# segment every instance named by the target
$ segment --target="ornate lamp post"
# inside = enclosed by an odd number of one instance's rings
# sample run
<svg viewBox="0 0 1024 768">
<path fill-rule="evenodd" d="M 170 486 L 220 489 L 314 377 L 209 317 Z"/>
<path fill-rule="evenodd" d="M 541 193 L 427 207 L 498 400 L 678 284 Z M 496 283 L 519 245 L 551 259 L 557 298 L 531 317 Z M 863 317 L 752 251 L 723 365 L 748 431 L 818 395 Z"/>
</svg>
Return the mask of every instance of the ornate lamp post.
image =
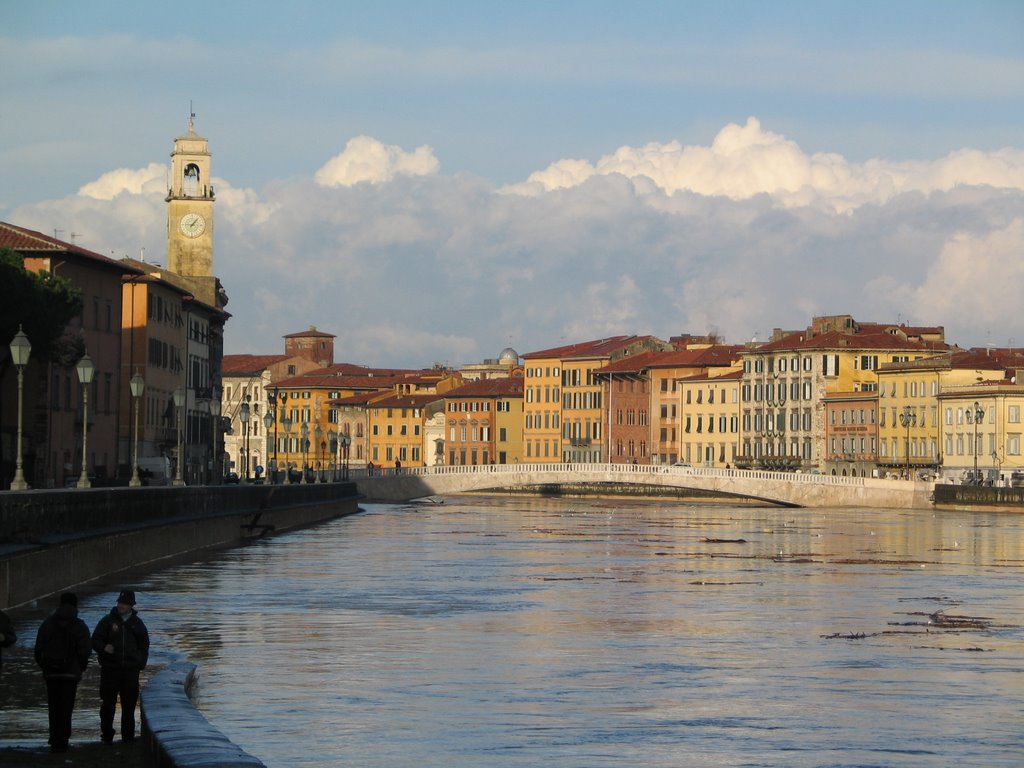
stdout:
<svg viewBox="0 0 1024 768">
<path fill-rule="evenodd" d="M 281 422 L 285 430 L 288 447 L 286 454 L 285 484 L 290 484 L 290 462 L 287 457 L 290 452 L 291 447 L 290 442 L 290 434 L 293 423 L 292 419 L 286 414 L 282 417 Z"/>
<path fill-rule="evenodd" d="M 185 483 L 182 476 L 184 460 L 184 450 L 181 413 L 186 401 L 186 394 L 184 388 L 178 386 L 173 393 L 173 401 L 175 405 L 177 436 L 177 456 L 175 478 L 172 485 L 179 486 L 183 486 Z"/>
<path fill-rule="evenodd" d="M 302 477 L 300 482 L 303 484 L 307 483 L 306 477 L 306 473 L 308 457 L 309 437 L 309 428 L 307 423 L 301 423 L 300 432 L 302 441 L 303 457 Z"/>
<path fill-rule="evenodd" d="M 145 382 L 142 376 L 137 371 L 131 378 L 129 384 L 134 406 L 134 434 L 132 460 L 132 475 L 128 485 L 131 487 L 139 487 L 141 484 L 138 471 L 139 416 L 140 401 L 145 389 Z"/>
<path fill-rule="evenodd" d="M 244 484 L 248 484 L 249 464 L 248 428 L 250 417 L 250 395 L 245 395 L 240 407 L 239 417 L 242 424 L 242 477 L 240 482 Z"/>
<path fill-rule="evenodd" d="M 904 406 L 899 415 L 899 420 L 902 426 L 906 427 L 906 469 L 907 479 L 911 479 L 910 466 L 910 428 L 916 425 L 917 417 L 915 409 L 910 406 Z"/>
<path fill-rule="evenodd" d="M 337 482 L 338 478 L 338 463 L 337 458 L 339 447 L 337 441 L 338 436 L 336 431 L 332 429 L 327 432 L 328 445 L 331 455 L 330 469 L 331 475 L 331 482 Z"/>
<path fill-rule="evenodd" d="M 973 474 L 974 484 L 981 485 L 981 479 L 979 475 L 978 460 L 978 425 L 983 421 L 985 414 L 984 408 L 975 400 L 972 409 L 968 412 L 973 416 L 974 428 L 974 438 L 973 449 L 974 457 L 974 472 Z"/>
<path fill-rule="evenodd" d="M 31 344 L 19 324 L 19 329 L 10 343 L 10 349 L 12 360 L 17 370 L 18 395 L 17 412 L 16 470 L 10 487 L 13 491 L 29 489 L 23 473 L 22 441 L 23 433 L 23 371 L 28 362 L 31 351 Z"/>
<path fill-rule="evenodd" d="M 343 472 L 343 480 L 347 481 L 349 478 L 349 468 L 348 464 L 349 454 L 349 447 L 351 443 L 351 439 L 349 434 L 346 432 L 341 434 L 339 439 L 343 454 L 344 459 Z"/>
<path fill-rule="evenodd" d="M 83 439 L 82 470 L 77 484 L 77 488 L 91 488 L 87 470 L 87 443 L 88 421 L 88 387 L 92 382 L 95 371 L 95 367 L 89 355 L 85 353 L 76 365 L 76 369 L 79 381 L 82 386 L 83 406 Z"/>
<path fill-rule="evenodd" d="M 273 438 L 271 434 L 271 426 L 275 424 L 274 416 L 270 408 L 265 413 L 263 419 L 263 423 L 265 427 L 265 432 L 267 439 L 267 448 L 268 464 L 270 464 L 271 448 L 270 443 Z M 270 484 L 274 484 L 276 472 L 276 460 L 274 460 L 268 472 L 268 479 Z"/>
<path fill-rule="evenodd" d="M 220 484 L 222 477 L 221 459 L 218 445 L 219 441 L 220 422 L 220 418 L 222 410 L 221 393 L 215 389 L 209 405 L 212 425 L 212 450 L 211 483 Z"/>
<path fill-rule="evenodd" d="M 319 481 L 323 483 L 323 450 L 325 446 L 322 440 L 323 431 L 318 423 L 314 431 L 315 441 L 313 447 L 319 450 L 318 461 L 320 465 L 319 476 Z"/>
</svg>

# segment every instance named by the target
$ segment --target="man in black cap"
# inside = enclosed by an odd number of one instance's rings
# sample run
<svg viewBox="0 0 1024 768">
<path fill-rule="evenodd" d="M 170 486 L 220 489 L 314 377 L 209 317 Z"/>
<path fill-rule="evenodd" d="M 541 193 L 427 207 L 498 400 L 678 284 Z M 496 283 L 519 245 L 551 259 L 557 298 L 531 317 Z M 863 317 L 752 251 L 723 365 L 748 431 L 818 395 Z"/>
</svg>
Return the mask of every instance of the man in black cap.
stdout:
<svg viewBox="0 0 1024 768">
<path fill-rule="evenodd" d="M 113 721 L 118 697 L 121 701 L 121 733 L 123 741 L 132 741 L 135 737 L 135 712 L 140 690 L 139 679 L 140 671 L 146 667 L 150 642 L 147 628 L 134 609 L 136 602 L 135 593 L 129 589 L 119 593 L 116 606 L 100 620 L 92 634 L 92 647 L 96 651 L 101 666 L 100 693 L 101 700 L 100 715 L 101 738 L 106 743 L 112 743 L 114 735 Z"/>
<path fill-rule="evenodd" d="M 49 723 L 49 744 L 53 752 L 65 752 L 68 748 L 74 707 L 78 684 L 91 656 L 88 627 L 78 616 L 78 601 L 75 593 L 65 593 L 60 596 L 59 606 L 53 614 L 44 620 L 38 631 L 34 649 L 34 658 L 43 672 L 47 688 Z"/>
</svg>

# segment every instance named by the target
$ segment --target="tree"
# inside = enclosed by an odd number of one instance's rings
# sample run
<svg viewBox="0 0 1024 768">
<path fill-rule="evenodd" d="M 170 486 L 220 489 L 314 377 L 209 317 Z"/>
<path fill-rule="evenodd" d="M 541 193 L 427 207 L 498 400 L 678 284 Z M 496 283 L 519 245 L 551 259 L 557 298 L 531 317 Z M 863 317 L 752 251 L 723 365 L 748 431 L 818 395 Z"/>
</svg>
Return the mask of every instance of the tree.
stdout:
<svg viewBox="0 0 1024 768">
<path fill-rule="evenodd" d="M 9 248 L 0 248 L 0 341 L 5 347 L 0 353 L 0 359 L 9 364 L 6 346 L 21 326 L 32 344 L 32 356 L 41 359 L 51 359 L 63 345 L 59 344 L 70 321 L 82 312 L 83 303 L 81 291 L 71 281 L 48 272 L 36 273 L 25 271 L 23 255 Z"/>
</svg>

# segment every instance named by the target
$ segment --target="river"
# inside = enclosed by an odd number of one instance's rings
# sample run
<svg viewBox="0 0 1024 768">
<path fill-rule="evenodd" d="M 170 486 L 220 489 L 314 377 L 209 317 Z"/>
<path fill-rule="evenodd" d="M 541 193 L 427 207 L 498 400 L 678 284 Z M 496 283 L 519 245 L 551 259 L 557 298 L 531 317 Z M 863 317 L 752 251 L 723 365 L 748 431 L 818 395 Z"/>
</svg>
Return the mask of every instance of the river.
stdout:
<svg viewBox="0 0 1024 768">
<path fill-rule="evenodd" d="M 149 574 L 134 585 L 157 646 L 156 663 L 185 656 L 200 666 L 197 705 L 228 737 L 273 768 L 316 766 L 488 768 L 639 766 L 1021 766 L 1024 762 L 1021 716 L 1024 711 L 1024 515 L 856 509 L 817 510 L 722 506 L 636 499 L 543 499 L 527 497 L 457 497 L 440 504 L 370 505 L 357 515 Z"/>
</svg>

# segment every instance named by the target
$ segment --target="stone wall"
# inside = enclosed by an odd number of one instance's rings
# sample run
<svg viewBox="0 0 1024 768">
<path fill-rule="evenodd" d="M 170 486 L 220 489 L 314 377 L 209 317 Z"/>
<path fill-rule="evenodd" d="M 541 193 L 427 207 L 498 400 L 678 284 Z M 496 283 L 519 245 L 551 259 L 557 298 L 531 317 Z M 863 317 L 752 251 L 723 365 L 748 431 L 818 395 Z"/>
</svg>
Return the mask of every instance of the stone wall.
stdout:
<svg viewBox="0 0 1024 768">
<path fill-rule="evenodd" d="M 353 483 L 311 485 L 119 488 L 0 493 L 0 608 L 14 607 L 128 568 L 204 549 L 231 546 L 250 538 L 311 524 L 357 511 L 358 494 Z"/>
</svg>

